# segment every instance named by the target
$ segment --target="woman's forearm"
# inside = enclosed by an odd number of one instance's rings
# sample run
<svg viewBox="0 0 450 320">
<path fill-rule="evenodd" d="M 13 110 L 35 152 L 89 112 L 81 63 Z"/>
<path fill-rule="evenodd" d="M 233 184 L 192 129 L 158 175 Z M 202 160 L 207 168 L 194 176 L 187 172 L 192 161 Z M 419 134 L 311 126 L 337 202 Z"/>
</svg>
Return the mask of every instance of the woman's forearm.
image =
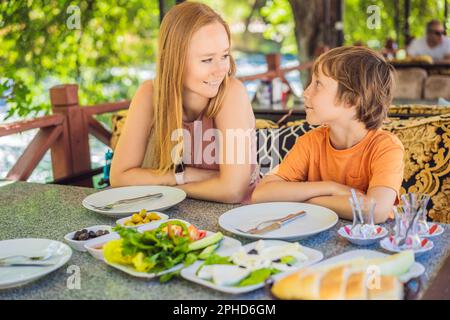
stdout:
<svg viewBox="0 0 450 320">
<path fill-rule="evenodd" d="M 138 185 L 159 185 L 174 186 L 176 185 L 176 181 L 173 173 L 168 173 L 163 175 L 159 175 L 151 169 L 137 168 L 133 168 L 122 172 L 118 173 L 111 172 L 110 181 L 112 187 L 116 187 Z"/>
<path fill-rule="evenodd" d="M 232 183 L 225 181 L 218 175 L 217 176 L 207 180 L 177 186 L 185 191 L 190 198 L 227 203 L 239 203 L 243 200 L 245 196 L 248 191 L 249 182 L 243 183 L 239 186 L 236 182 Z"/>
<path fill-rule="evenodd" d="M 252 195 L 252 203 L 268 202 L 275 201 L 289 201 L 302 202 L 314 197 L 324 196 L 333 194 L 332 193 L 333 184 L 326 181 L 310 182 L 298 182 L 276 181 L 264 183 L 257 186 Z"/>
</svg>

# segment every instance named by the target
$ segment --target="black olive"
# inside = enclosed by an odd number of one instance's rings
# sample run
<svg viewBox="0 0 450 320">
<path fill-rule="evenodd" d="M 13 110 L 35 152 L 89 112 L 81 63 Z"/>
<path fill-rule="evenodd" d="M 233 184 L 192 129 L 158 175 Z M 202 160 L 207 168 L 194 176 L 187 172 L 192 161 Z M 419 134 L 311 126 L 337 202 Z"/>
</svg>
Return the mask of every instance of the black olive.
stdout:
<svg viewBox="0 0 450 320">
<path fill-rule="evenodd" d="M 95 234 L 96 238 L 97 237 L 104 235 L 104 232 L 102 230 L 98 230 Z"/>
<path fill-rule="evenodd" d="M 103 232 L 104 235 L 109 234 L 109 231 L 108 230 L 104 230 L 104 234 Z"/>
<path fill-rule="evenodd" d="M 89 235 L 87 233 L 83 233 L 79 236 L 79 240 L 82 241 L 84 241 L 89 239 Z"/>
<path fill-rule="evenodd" d="M 88 236 L 90 238 L 95 238 L 96 237 L 96 233 L 93 231 L 89 231 Z"/>
<path fill-rule="evenodd" d="M 83 229 L 82 228 L 81 233 L 86 233 L 89 231 L 87 229 Z"/>
<path fill-rule="evenodd" d="M 281 259 L 277 259 L 275 260 L 272 261 L 276 263 L 281 263 Z"/>
<path fill-rule="evenodd" d="M 73 240 L 78 240 L 79 237 L 81 233 L 80 231 L 76 231 L 73 237 Z"/>
<path fill-rule="evenodd" d="M 247 253 L 251 255 L 258 254 L 258 251 L 256 249 L 252 249 Z"/>
</svg>

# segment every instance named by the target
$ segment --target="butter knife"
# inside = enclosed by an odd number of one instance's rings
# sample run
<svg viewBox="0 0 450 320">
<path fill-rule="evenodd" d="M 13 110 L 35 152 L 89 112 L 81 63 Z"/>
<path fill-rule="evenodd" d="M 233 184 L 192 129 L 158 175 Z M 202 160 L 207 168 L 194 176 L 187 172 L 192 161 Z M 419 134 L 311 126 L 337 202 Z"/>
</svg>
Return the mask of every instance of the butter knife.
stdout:
<svg viewBox="0 0 450 320">
<path fill-rule="evenodd" d="M 241 230 L 241 232 L 253 234 L 262 234 L 278 229 L 284 224 L 293 220 L 299 217 L 306 215 L 306 212 L 302 210 L 302 211 L 296 213 L 290 214 L 286 216 L 276 220 L 271 224 L 265 227 L 260 229 L 256 228 L 253 228 L 245 232 Z"/>
<path fill-rule="evenodd" d="M 16 262 L 1 262 L 0 265 L 0 267 L 4 267 L 19 266 L 36 266 L 43 267 L 55 265 L 55 263 L 38 263 Z"/>
</svg>

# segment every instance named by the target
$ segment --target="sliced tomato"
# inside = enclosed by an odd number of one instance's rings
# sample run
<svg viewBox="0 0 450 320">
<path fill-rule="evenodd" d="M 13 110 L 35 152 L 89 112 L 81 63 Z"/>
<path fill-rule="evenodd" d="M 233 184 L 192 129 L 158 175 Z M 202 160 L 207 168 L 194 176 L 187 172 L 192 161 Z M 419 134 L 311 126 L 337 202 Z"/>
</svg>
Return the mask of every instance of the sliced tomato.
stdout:
<svg viewBox="0 0 450 320">
<path fill-rule="evenodd" d="M 190 236 L 191 241 L 196 241 L 198 237 L 199 231 L 195 226 L 191 224 L 188 228 L 189 238 Z"/>
<path fill-rule="evenodd" d="M 200 230 L 195 227 L 196 226 L 190 225 L 188 228 L 189 236 L 192 242 L 193 241 L 200 240 L 206 236 L 206 231 L 204 230 Z"/>
<path fill-rule="evenodd" d="M 205 237 L 207 233 L 205 230 L 199 230 L 198 239 L 196 240 L 199 240 Z"/>
<path fill-rule="evenodd" d="M 177 225 L 172 225 L 170 224 L 166 227 L 162 228 L 162 231 L 169 234 L 169 238 L 178 237 L 182 235 L 182 231 L 183 231 L 182 227 Z"/>
<path fill-rule="evenodd" d="M 172 228 L 171 228 L 174 235 L 178 237 L 182 235 L 182 231 L 183 231 L 182 227 L 177 225 L 171 225 Z"/>
</svg>

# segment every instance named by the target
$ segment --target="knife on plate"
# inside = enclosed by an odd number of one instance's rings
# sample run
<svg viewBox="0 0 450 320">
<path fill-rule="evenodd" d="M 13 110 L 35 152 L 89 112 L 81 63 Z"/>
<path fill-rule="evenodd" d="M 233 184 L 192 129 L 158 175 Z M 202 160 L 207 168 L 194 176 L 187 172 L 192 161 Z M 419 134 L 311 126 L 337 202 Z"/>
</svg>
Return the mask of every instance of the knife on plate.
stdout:
<svg viewBox="0 0 450 320">
<path fill-rule="evenodd" d="M 296 213 L 290 214 L 284 217 L 274 220 L 270 220 L 266 222 L 273 221 L 271 224 L 263 228 L 259 229 L 256 227 L 246 231 L 239 230 L 242 232 L 252 234 L 262 234 L 281 228 L 282 225 L 295 219 L 306 215 L 306 212 L 302 210 Z"/>
</svg>

